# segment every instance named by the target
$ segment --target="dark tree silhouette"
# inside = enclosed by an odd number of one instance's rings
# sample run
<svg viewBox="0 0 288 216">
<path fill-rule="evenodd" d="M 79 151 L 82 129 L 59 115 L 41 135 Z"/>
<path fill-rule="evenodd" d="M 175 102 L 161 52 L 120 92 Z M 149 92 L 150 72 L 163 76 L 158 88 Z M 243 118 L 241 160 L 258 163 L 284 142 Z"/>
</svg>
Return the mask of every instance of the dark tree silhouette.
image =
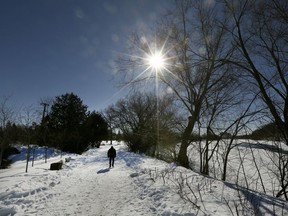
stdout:
<svg viewBox="0 0 288 216">
<path fill-rule="evenodd" d="M 124 141 L 126 141 L 131 151 L 144 153 L 151 156 L 158 157 L 162 157 L 164 150 L 169 147 L 166 145 L 175 145 L 176 141 L 172 139 L 172 134 L 179 124 L 179 120 L 177 118 L 177 112 L 171 105 L 171 98 L 167 97 L 168 96 L 159 99 L 153 94 L 136 92 L 125 99 L 119 100 L 116 104 L 109 107 L 106 111 L 106 115 L 111 117 L 116 127 L 120 129 L 122 133 Z M 165 139 L 169 137 L 169 140 Z"/>
<path fill-rule="evenodd" d="M 90 143 L 94 146 L 99 147 L 101 141 L 108 138 L 108 124 L 102 116 L 102 115 L 94 111 L 90 113 L 89 114 L 85 122 L 84 130 L 83 132 L 85 135 L 85 140 Z"/>
<path fill-rule="evenodd" d="M 77 153 L 81 153 L 87 148 L 88 144 L 83 142 L 83 137 L 81 137 L 81 130 L 87 117 L 87 106 L 83 104 L 82 100 L 76 95 L 72 93 L 67 93 L 61 96 L 57 96 L 53 104 L 52 103 L 51 111 L 49 115 L 49 121 L 48 126 L 50 131 L 53 135 L 54 139 L 54 145 L 62 150 Z"/>
</svg>

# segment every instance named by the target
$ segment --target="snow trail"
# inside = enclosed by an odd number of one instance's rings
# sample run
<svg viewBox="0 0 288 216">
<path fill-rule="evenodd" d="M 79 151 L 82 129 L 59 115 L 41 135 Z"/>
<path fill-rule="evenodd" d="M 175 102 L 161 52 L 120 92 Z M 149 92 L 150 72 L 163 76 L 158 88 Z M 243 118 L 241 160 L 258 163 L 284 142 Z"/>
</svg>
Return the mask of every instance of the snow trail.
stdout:
<svg viewBox="0 0 288 216">
<path fill-rule="evenodd" d="M 129 176 L 129 169 L 124 158 L 125 154 L 121 153 L 119 146 L 117 147 L 118 155 L 115 162 L 115 168 L 111 169 L 108 168 L 108 164 L 107 153 L 109 146 L 101 146 L 101 148 L 90 151 L 90 155 L 85 155 L 77 160 L 74 165 L 72 160 L 73 171 L 67 171 L 67 175 L 61 176 L 61 183 L 54 186 L 52 191 L 55 191 L 56 197 L 49 202 L 47 202 L 42 212 L 38 211 L 39 214 L 63 215 L 63 209 L 67 210 L 64 214 L 69 215 L 124 215 L 124 212 L 130 212 L 132 215 L 135 210 L 135 205 L 139 206 L 139 204 L 134 202 L 137 197 L 137 189 L 133 181 Z"/>
<path fill-rule="evenodd" d="M 117 151 L 117 156 L 115 160 L 115 167 L 111 169 L 108 168 L 108 163 L 107 152 L 111 145 L 102 146 L 98 149 L 93 149 L 80 156 L 73 155 L 71 161 L 63 165 L 63 169 L 59 171 L 50 171 L 48 167 L 50 163 L 36 162 L 34 167 L 29 170 L 28 174 L 23 173 L 25 161 L 22 161 L 23 171 L 19 166 L 17 170 L 13 175 L 21 176 L 21 181 L 15 185 L 7 185 L 6 189 L 6 193 L 1 193 L 0 198 L 0 215 L 1 213 L 1 204 L 12 207 L 9 212 L 13 214 L 14 210 L 17 215 L 94 215 L 100 216 L 109 215 L 148 215 L 158 215 L 160 203 L 155 201 L 164 197 L 163 195 L 157 195 L 157 191 L 152 194 L 136 180 L 141 173 L 141 165 L 146 162 L 141 156 L 127 152 L 123 145 L 114 145 Z M 33 176 L 26 183 L 25 176 Z M 17 187 L 26 191 L 16 192 Z M 53 162 L 59 160 L 59 157 L 51 161 Z M 4 212 L 4 208 L 2 208 L 2 213 Z M 31 189 L 35 187 L 38 189 Z"/>
</svg>

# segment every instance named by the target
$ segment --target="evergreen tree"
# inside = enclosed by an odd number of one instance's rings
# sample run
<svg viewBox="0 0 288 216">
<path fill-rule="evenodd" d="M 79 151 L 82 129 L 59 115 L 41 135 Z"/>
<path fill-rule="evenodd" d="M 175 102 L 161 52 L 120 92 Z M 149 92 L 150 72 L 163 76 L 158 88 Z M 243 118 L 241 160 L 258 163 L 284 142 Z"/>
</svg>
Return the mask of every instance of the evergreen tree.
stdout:
<svg viewBox="0 0 288 216">
<path fill-rule="evenodd" d="M 48 125 L 49 129 L 53 135 L 54 139 L 54 143 L 55 147 L 58 147 L 64 151 L 79 153 L 83 152 L 87 147 L 88 143 L 83 142 L 84 140 L 81 134 L 82 129 L 87 117 L 87 106 L 83 104 L 82 100 L 76 95 L 72 93 L 67 93 L 61 96 L 57 96 L 51 108 L 51 111 L 49 115 L 49 121 Z"/>
<path fill-rule="evenodd" d="M 107 138 L 108 134 L 108 125 L 104 118 L 103 119 L 102 115 L 94 111 L 91 113 L 89 113 L 85 123 L 84 132 L 86 140 L 94 146 L 99 147 L 101 141 Z"/>
</svg>

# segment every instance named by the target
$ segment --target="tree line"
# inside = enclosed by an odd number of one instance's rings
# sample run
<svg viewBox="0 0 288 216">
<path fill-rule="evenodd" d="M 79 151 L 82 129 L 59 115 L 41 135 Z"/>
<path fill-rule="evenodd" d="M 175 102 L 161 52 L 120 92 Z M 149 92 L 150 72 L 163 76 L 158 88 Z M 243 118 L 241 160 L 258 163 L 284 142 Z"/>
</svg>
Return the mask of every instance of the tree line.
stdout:
<svg viewBox="0 0 288 216">
<path fill-rule="evenodd" d="M 90 112 L 87 106 L 83 104 L 81 98 L 73 93 L 67 93 L 56 97 L 51 104 L 46 103 L 41 120 L 37 122 L 32 116 L 33 110 L 32 108 L 26 109 L 21 119 L 22 122 L 18 122 L 13 119 L 14 114 L 13 108 L 8 105 L 8 98 L 3 99 L 0 109 L 0 130 L 1 154 L 0 161 L 2 161 L 3 155 L 10 144 L 20 143 L 28 145 L 32 144 L 36 144 L 40 146 L 53 147 L 66 152 L 76 153 L 80 154 L 88 149 L 89 146 L 95 147 L 99 147 L 101 141 L 108 139 L 108 125 L 102 114 L 94 111 Z M 45 111 L 48 107 L 48 105 L 52 106 L 49 112 Z"/>
</svg>

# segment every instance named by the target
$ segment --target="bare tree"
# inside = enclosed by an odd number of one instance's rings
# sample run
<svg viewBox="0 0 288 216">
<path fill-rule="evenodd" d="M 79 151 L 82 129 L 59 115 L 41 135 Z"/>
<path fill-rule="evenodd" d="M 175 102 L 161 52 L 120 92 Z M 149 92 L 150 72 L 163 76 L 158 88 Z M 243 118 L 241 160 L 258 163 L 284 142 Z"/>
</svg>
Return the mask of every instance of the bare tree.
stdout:
<svg viewBox="0 0 288 216">
<path fill-rule="evenodd" d="M 227 83 L 222 82 L 231 71 L 218 59 L 225 59 L 230 53 L 227 46 L 226 27 L 220 24 L 225 24 L 226 20 L 224 14 L 219 14 L 219 11 L 214 4 L 207 4 L 200 1 L 175 1 L 175 7 L 164 17 L 158 30 L 153 44 L 149 45 L 148 39 L 134 34 L 131 45 L 132 49 L 145 56 L 156 50 L 160 51 L 164 58 L 167 62 L 162 70 L 155 74 L 151 73 L 147 73 L 147 66 L 138 55 L 123 56 L 119 62 L 119 66 L 118 71 L 125 72 L 123 77 L 131 84 L 147 83 L 147 80 L 153 78 L 160 82 L 165 91 L 169 91 L 174 97 L 187 122 L 182 134 L 182 138 L 181 145 L 177 160 L 183 166 L 188 167 L 190 166 L 187 154 L 187 149 L 190 143 L 194 128 L 197 121 L 198 121 L 209 94 L 223 88 Z M 144 67 L 142 74 L 138 69 Z"/>
<path fill-rule="evenodd" d="M 234 71 L 228 68 L 228 70 L 218 83 L 209 94 L 207 94 L 205 98 L 205 102 L 200 114 L 199 119 L 199 131 L 203 130 L 202 133 L 206 132 L 205 136 L 202 135 L 202 139 L 199 144 L 201 157 L 200 172 L 204 174 L 209 175 L 209 162 L 212 158 L 219 146 L 222 140 L 228 132 L 230 132 L 232 126 L 237 122 L 235 119 L 238 119 L 238 112 L 242 113 L 242 108 L 239 108 L 242 103 L 244 103 L 244 97 L 240 94 L 241 88 L 241 83 L 239 83 L 237 78 L 230 72 Z"/>
<path fill-rule="evenodd" d="M 22 124 L 25 131 L 25 141 L 27 145 L 26 165 L 26 167 L 25 171 L 28 172 L 28 166 L 31 154 L 31 150 L 33 150 L 33 154 L 32 156 L 33 158 L 32 167 L 34 163 L 34 151 L 35 150 L 31 149 L 31 141 L 33 134 L 34 128 L 32 128 L 33 122 L 35 122 L 36 117 L 35 113 L 36 114 L 35 110 L 32 105 L 31 105 L 24 108 L 24 112 L 22 118 Z"/>
<path fill-rule="evenodd" d="M 229 29 L 235 45 L 237 49 L 233 56 L 229 61 L 242 70 L 242 76 L 256 87 L 256 94 L 260 93 L 263 104 L 267 107 L 277 126 L 288 146 L 288 71 L 287 67 L 288 57 L 288 25 L 287 14 L 283 12 L 288 10 L 288 3 L 284 0 L 260 1 L 240 1 L 226 1 L 226 9 L 231 13 L 232 21 L 231 26 Z"/>
<path fill-rule="evenodd" d="M 106 110 L 106 116 L 110 116 L 116 127 L 120 129 L 126 142 L 127 142 L 129 147 L 132 151 L 145 153 L 152 156 L 160 157 L 162 149 L 165 145 L 167 140 L 166 138 L 171 136 L 178 124 L 176 116 L 176 111 L 171 108 L 171 104 L 169 98 L 157 98 L 153 93 L 147 94 L 138 92 L 125 99 L 120 100 L 114 105 L 113 105 Z M 176 140 L 170 139 L 168 143 L 176 145 Z"/>
<path fill-rule="evenodd" d="M 225 14 L 220 13 L 215 4 L 208 5 L 201 1 L 177 1 L 177 12 L 170 14 L 171 18 L 165 27 L 169 36 L 166 43 L 173 47 L 172 51 L 173 61 L 173 67 L 169 68 L 172 73 L 168 73 L 169 76 L 163 77 L 163 81 L 172 89 L 189 116 L 187 125 L 183 133 L 181 146 L 178 157 L 178 162 L 185 167 L 189 167 L 189 160 L 187 156 L 187 148 L 191 141 L 191 136 L 196 123 L 204 112 L 208 111 L 209 101 L 216 104 L 210 100 L 215 96 L 222 94 L 229 85 L 229 83 L 234 83 L 231 79 L 232 68 L 227 67 L 220 62 L 219 58 L 225 59 L 231 53 L 226 44 L 228 39 L 225 30 L 225 25 L 226 21 Z M 215 115 L 215 110 L 210 109 L 212 115 Z M 219 102 L 224 103 L 219 100 L 216 107 L 219 106 Z M 209 130 L 209 123 L 206 129 Z"/>
<path fill-rule="evenodd" d="M 224 1 L 226 5 L 226 10 L 230 13 L 231 17 L 230 27 L 226 29 L 230 32 L 233 44 L 236 48 L 234 53 L 228 61 L 241 70 L 239 75 L 248 83 L 253 85 L 255 95 L 259 94 L 259 98 L 262 106 L 266 108 L 271 115 L 267 117 L 272 119 L 281 135 L 282 140 L 288 145 L 288 70 L 287 66 L 288 58 L 288 24 L 287 13 L 288 5 L 287 1 L 283 0 L 259 1 L 251 0 L 237 1 Z M 276 196 L 284 196 L 287 200 L 287 185 L 286 181 L 287 177 L 287 160 L 283 158 L 283 154 L 278 154 L 278 175 L 281 188 Z"/>
</svg>

